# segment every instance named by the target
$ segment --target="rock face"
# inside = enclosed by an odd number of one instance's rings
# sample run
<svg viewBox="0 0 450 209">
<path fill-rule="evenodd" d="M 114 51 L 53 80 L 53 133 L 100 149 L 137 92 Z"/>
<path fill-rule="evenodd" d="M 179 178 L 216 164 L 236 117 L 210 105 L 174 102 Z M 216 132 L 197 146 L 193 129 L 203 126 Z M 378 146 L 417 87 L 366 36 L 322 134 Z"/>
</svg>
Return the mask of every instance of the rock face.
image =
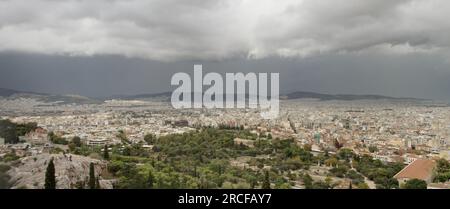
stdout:
<svg viewBox="0 0 450 209">
<path fill-rule="evenodd" d="M 101 174 L 106 172 L 106 162 L 99 160 L 83 156 L 68 154 L 42 154 L 38 155 L 21 158 L 19 163 L 10 169 L 8 173 L 11 177 L 11 181 L 13 184 L 12 188 L 44 189 L 44 186 L 46 169 L 49 161 L 53 157 L 55 166 L 56 184 L 57 189 L 74 189 L 82 182 L 86 183 L 85 184 L 84 188 L 87 188 L 87 184 L 89 176 L 89 166 L 91 162 L 94 163 L 95 172 L 96 176 L 99 176 L 100 187 L 103 189 L 112 189 L 112 180 L 106 180 L 102 179 Z"/>
</svg>

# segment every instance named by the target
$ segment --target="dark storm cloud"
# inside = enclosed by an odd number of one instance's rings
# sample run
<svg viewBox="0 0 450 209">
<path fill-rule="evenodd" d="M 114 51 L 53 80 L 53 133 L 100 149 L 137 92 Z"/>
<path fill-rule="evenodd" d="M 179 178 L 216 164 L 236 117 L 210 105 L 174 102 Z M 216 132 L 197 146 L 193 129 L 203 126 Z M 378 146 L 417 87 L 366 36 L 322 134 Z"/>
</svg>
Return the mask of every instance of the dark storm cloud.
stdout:
<svg viewBox="0 0 450 209">
<path fill-rule="evenodd" d="M 0 8 L 0 51 L 18 51 L 51 54 L 86 55 L 124 55 L 130 57 L 150 58 L 154 60 L 221 59 L 233 57 L 243 57 L 260 58 L 270 56 L 295 57 L 303 57 L 327 53 L 340 53 L 374 51 L 386 53 L 447 53 L 450 41 L 447 35 L 450 31 L 450 22 L 445 20 L 449 19 L 450 2 L 445 0 L 302 0 L 288 0 L 284 1 L 266 0 L 220 0 L 216 1 L 204 0 L 154 0 L 146 1 L 130 0 L 122 1 L 100 0 L 1 0 Z"/>
<path fill-rule="evenodd" d="M 170 90 L 170 78 L 174 72 L 192 72 L 193 64 L 204 64 L 205 71 L 226 72 L 280 72 L 280 88 L 285 92 L 297 90 L 339 93 L 379 94 L 428 98 L 449 99 L 450 81 L 450 64 L 449 60 L 450 34 L 450 1 L 442 0 L 220 0 L 148 0 L 0 0 L 0 87 L 41 92 L 78 94 L 90 96 L 106 96 L 119 94 L 156 93 Z"/>
<path fill-rule="evenodd" d="M 450 79 L 449 63 L 443 57 L 428 54 L 388 55 L 383 54 L 325 55 L 299 59 L 289 58 L 239 59 L 231 59 L 220 61 L 190 61 L 164 62 L 118 56 L 106 56 L 76 57 L 22 54 L 0 54 L 0 87 L 31 91 L 65 94 L 77 94 L 94 97 L 100 97 L 123 94 L 133 94 L 166 92 L 174 88 L 170 86 L 170 77 L 177 72 L 185 72 L 193 74 L 193 64 L 203 64 L 204 72 L 280 72 L 280 88 L 282 93 L 297 91 L 312 91 L 328 93 L 379 94 L 391 96 L 427 98 L 434 99 L 449 99 Z"/>
</svg>

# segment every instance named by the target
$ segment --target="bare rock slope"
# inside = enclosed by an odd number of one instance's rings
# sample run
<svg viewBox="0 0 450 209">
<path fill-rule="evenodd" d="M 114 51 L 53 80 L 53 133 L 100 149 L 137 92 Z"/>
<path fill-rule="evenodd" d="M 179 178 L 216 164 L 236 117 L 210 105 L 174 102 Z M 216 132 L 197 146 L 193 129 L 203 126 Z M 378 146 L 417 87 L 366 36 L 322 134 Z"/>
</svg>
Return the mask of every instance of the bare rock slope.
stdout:
<svg viewBox="0 0 450 209">
<path fill-rule="evenodd" d="M 31 156 L 22 158 L 19 163 L 11 168 L 8 173 L 11 177 L 11 181 L 13 184 L 12 188 L 17 188 L 40 189 L 44 188 L 45 176 L 46 169 L 49 161 L 54 158 L 55 172 L 57 184 L 56 183 L 57 189 L 71 189 L 81 182 L 87 183 L 87 181 L 89 174 L 89 166 L 91 162 L 94 163 L 95 172 L 96 176 L 100 176 L 99 180 L 101 189 L 112 189 L 112 181 L 102 179 L 101 174 L 106 172 L 106 163 L 102 161 L 83 156 L 67 154 L 41 154 L 36 156 Z"/>
</svg>

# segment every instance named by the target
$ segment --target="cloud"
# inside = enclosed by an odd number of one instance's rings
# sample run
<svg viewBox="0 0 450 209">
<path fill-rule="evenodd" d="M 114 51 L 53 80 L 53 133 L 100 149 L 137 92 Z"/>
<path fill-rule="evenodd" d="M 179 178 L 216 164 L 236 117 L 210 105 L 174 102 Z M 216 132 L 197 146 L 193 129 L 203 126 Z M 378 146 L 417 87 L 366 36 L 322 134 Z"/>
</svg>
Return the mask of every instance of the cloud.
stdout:
<svg viewBox="0 0 450 209">
<path fill-rule="evenodd" d="M 214 60 L 236 57 L 261 58 L 273 56 L 290 57 L 304 57 L 327 53 L 354 53 L 365 52 L 398 53 L 447 53 L 450 45 L 450 22 L 445 20 L 450 19 L 450 2 L 445 0 L 302 0 L 287 0 L 283 1 L 271 0 L 179 0 L 153 0 L 147 1 L 129 0 L 0 0 L 0 51 L 10 51 L 81 56 L 100 55 L 120 55 L 166 61 L 199 59 Z"/>
</svg>

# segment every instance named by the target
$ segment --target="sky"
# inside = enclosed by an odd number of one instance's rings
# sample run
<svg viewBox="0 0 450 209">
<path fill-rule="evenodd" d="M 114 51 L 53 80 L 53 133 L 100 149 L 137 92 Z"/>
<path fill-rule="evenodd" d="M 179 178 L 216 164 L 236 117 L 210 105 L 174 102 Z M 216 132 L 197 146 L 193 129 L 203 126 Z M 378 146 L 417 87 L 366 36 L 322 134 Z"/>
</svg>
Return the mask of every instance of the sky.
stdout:
<svg viewBox="0 0 450 209">
<path fill-rule="evenodd" d="M 170 77 L 177 72 L 193 72 L 193 64 L 203 64 L 204 71 L 219 72 L 280 72 L 280 88 L 282 92 L 301 91 L 314 91 L 327 93 L 378 94 L 390 96 L 428 98 L 433 99 L 450 99 L 450 23 L 450 1 L 442 0 L 221 0 L 151 0 L 147 1 L 127 0 L 0 0 L 0 84 L 0 88 L 5 88 L 59 94 L 77 94 L 95 97 L 124 94 L 154 93 L 171 90 Z"/>
</svg>

